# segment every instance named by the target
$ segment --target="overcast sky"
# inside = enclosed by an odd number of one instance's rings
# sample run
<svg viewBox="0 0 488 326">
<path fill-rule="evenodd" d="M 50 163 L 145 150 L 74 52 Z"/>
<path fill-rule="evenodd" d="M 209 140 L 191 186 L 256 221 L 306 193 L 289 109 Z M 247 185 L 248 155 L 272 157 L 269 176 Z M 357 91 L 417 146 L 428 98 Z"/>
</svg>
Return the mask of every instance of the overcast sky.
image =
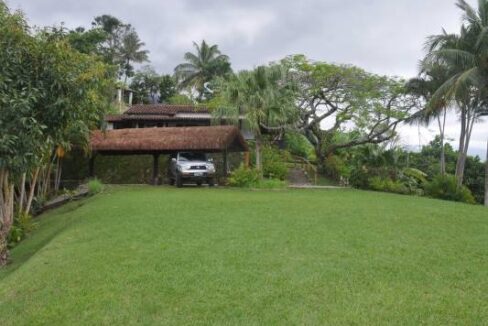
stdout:
<svg viewBox="0 0 488 326">
<path fill-rule="evenodd" d="M 184 52 L 191 50 L 192 42 L 204 39 L 209 43 L 218 44 L 222 52 L 230 56 L 234 70 L 250 68 L 276 60 L 290 54 L 306 54 L 310 59 L 339 63 L 353 64 L 375 73 L 401 76 L 407 78 L 416 75 L 419 59 L 424 55 L 423 48 L 426 36 L 439 33 L 442 27 L 451 32 L 456 32 L 460 24 L 460 13 L 454 4 L 456 0 L 238 0 L 29 0 L 6 0 L 11 8 L 23 10 L 31 24 L 39 26 L 52 25 L 64 22 L 67 27 L 89 26 L 95 15 L 110 14 L 134 26 L 150 52 L 151 63 L 159 72 L 172 73 L 174 67 L 181 62 Z M 403 144 L 413 146 L 428 142 L 436 132 L 436 127 L 429 128 L 403 127 L 401 131 Z M 488 136 L 488 122 L 477 124 L 472 140 L 471 153 L 485 155 Z M 458 138 L 456 117 L 452 116 L 448 126 L 448 137 L 454 139 Z"/>
</svg>

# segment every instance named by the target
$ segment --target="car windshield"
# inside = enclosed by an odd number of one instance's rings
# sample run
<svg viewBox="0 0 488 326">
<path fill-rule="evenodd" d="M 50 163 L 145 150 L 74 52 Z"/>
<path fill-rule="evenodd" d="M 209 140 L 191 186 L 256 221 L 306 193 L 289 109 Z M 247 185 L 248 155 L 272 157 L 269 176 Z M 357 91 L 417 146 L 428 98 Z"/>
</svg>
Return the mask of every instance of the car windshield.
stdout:
<svg viewBox="0 0 488 326">
<path fill-rule="evenodd" d="M 206 161 L 206 155 L 203 153 L 195 153 L 185 152 L 179 154 L 179 160 L 182 161 Z"/>
</svg>

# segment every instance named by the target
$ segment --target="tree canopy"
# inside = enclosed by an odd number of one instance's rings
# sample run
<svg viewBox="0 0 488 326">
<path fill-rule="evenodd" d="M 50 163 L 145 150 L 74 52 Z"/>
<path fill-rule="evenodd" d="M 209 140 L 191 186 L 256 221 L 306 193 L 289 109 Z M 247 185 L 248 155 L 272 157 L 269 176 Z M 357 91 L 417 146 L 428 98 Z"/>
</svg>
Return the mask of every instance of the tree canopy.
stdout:
<svg viewBox="0 0 488 326">
<path fill-rule="evenodd" d="M 184 56 L 185 63 L 179 64 L 175 69 L 175 75 L 178 81 L 180 88 L 184 88 L 188 87 L 192 90 L 194 89 L 197 93 L 197 99 L 199 100 L 208 99 L 211 95 L 208 84 L 216 77 L 225 75 L 232 72 L 229 57 L 221 53 L 217 45 L 209 45 L 203 40 L 201 44 L 193 43 L 195 49 L 195 53 L 190 52 L 186 52 Z"/>
<path fill-rule="evenodd" d="M 73 49 L 67 40 L 45 30 L 33 35 L 21 13 L 11 13 L 5 5 L 0 2 L 0 131 L 0 208 L 0 264 L 4 263 L 6 258 L 5 240 L 13 221 L 14 206 L 22 212 L 29 214 L 31 197 L 26 205 L 22 202 L 14 202 L 14 190 L 22 175 L 27 174 L 31 182 L 31 189 L 35 185 L 39 170 L 46 162 L 50 162 L 54 149 L 59 146 L 67 147 L 75 139 L 81 142 L 88 138 L 88 130 L 97 126 L 110 104 L 114 72 L 96 57 L 81 53 Z"/>
</svg>

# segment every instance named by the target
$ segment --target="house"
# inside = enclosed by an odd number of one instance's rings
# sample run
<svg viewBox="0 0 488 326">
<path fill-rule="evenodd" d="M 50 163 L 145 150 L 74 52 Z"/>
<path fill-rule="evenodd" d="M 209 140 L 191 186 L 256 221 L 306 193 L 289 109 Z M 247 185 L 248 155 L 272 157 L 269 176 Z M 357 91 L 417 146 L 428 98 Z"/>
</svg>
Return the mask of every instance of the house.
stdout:
<svg viewBox="0 0 488 326">
<path fill-rule="evenodd" d="M 245 152 L 244 159 L 245 165 L 249 160 L 249 151 L 246 140 L 253 139 L 253 134 L 246 126 L 245 118 L 241 116 L 237 123 L 233 123 L 225 119 L 215 119 L 208 108 L 188 105 L 146 104 L 131 105 L 123 114 L 109 115 L 105 116 L 106 130 L 92 132 L 90 139 L 91 155 L 89 165 L 89 175 L 94 176 L 96 155 L 153 155 L 153 184 L 157 184 L 159 179 L 159 155 L 170 155 L 182 151 L 189 151 L 221 154 L 222 162 L 222 175 L 226 176 L 229 170 L 227 158 L 228 153 L 237 152 Z"/>
<path fill-rule="evenodd" d="M 205 107 L 186 105 L 154 104 L 138 104 L 131 106 L 128 110 L 121 114 L 105 116 L 105 120 L 107 124 L 107 130 L 117 129 L 138 128 L 169 127 L 196 127 L 216 125 L 228 125 L 233 124 L 223 119 L 216 121 L 213 117 L 209 109 Z M 253 139 L 253 133 L 246 127 L 246 123 L 243 117 L 240 117 L 238 124 L 239 129 L 246 140 Z"/>
</svg>

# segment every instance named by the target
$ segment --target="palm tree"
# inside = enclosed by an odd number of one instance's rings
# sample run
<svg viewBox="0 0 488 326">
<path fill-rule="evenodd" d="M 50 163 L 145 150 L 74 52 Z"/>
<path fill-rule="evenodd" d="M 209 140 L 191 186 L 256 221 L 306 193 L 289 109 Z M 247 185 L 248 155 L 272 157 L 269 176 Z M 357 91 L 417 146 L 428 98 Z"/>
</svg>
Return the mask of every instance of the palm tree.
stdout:
<svg viewBox="0 0 488 326">
<path fill-rule="evenodd" d="M 456 169 L 456 176 L 459 186 L 463 182 L 466 157 L 474 124 L 478 121 L 482 111 L 484 111 L 488 101 L 488 0 L 479 0 L 477 11 L 464 0 L 458 0 L 457 5 L 463 12 L 464 23 L 459 34 L 448 34 L 444 31 L 441 35 L 430 36 L 428 43 L 429 53 L 422 64 L 424 69 L 428 70 L 434 65 L 443 65 L 449 72 L 449 76 L 433 95 L 430 101 L 431 108 L 435 108 L 441 103 L 455 103 L 458 108 L 461 124 L 461 128 L 459 144 L 459 154 Z"/>
<path fill-rule="evenodd" d="M 209 92 L 206 88 L 206 84 L 216 77 L 225 75 L 231 71 L 231 69 L 228 56 L 221 54 L 221 53 L 217 45 L 209 45 L 203 40 L 200 45 L 194 42 L 193 43 L 196 53 L 186 52 L 184 58 L 186 62 L 178 65 L 175 69 L 175 74 L 178 80 L 180 88 L 190 87 L 195 89 L 199 100 L 202 100 Z"/>
<path fill-rule="evenodd" d="M 262 139 L 262 130 L 282 130 L 286 124 L 293 119 L 294 109 L 293 90 L 292 86 L 286 77 L 286 73 L 281 66 L 277 66 L 267 67 L 261 66 L 251 71 L 242 71 L 237 74 L 232 76 L 226 81 L 221 80 L 222 86 L 220 90 L 220 104 L 224 103 L 215 112 L 217 117 L 237 120 L 243 115 L 255 137 L 255 165 L 258 170 L 262 169 L 261 153 Z"/>
<path fill-rule="evenodd" d="M 121 45 L 119 51 L 119 56 L 120 64 L 122 68 L 122 72 L 125 76 L 124 83 L 125 85 L 127 81 L 127 78 L 132 76 L 134 74 L 133 69 L 132 62 L 140 63 L 149 61 L 148 56 L 149 50 L 141 50 L 141 48 L 145 46 L 145 43 L 141 41 L 137 33 L 133 28 L 129 26 L 126 32 L 123 36 Z"/>
<path fill-rule="evenodd" d="M 448 73 L 444 66 L 440 65 L 435 65 L 426 70 L 421 72 L 419 77 L 413 78 L 408 81 L 406 86 L 409 90 L 411 92 L 423 98 L 426 104 L 429 103 L 433 95 L 446 80 L 447 79 Z M 448 110 L 447 103 L 440 101 L 433 106 L 433 105 L 427 110 L 422 110 L 420 115 L 415 119 L 410 120 L 412 123 L 416 122 L 427 125 L 431 124 L 432 120 L 436 120 L 438 125 L 441 144 L 440 163 L 440 172 L 443 176 L 446 172 L 445 149 L 445 132 L 447 113 Z"/>
</svg>

